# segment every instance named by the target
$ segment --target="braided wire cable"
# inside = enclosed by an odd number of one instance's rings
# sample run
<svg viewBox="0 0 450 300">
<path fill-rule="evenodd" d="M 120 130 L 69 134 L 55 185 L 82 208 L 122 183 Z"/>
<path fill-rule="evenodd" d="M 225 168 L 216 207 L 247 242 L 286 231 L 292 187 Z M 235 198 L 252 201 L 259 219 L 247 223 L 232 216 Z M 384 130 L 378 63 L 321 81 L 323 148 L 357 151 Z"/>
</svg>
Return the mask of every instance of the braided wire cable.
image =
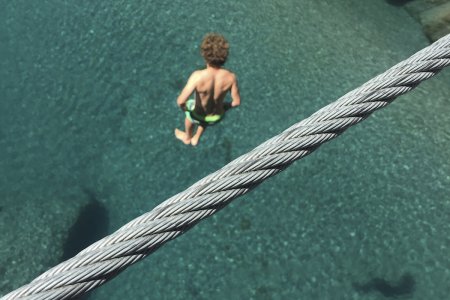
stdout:
<svg viewBox="0 0 450 300">
<path fill-rule="evenodd" d="M 413 89 L 421 82 L 433 76 L 445 67 L 450 65 L 450 34 L 439 40 L 340 98 L 336 101 L 324 107 L 306 119 L 294 125 L 245 154 L 239 157 L 217 171 L 207 176 L 184 191 L 166 200 L 152 210 L 131 221 L 110 235 L 89 246 L 74 257 L 61 263 L 44 273 L 28 284 L 4 296 L 0 300 L 23 299 L 69 299 L 87 292 L 101 285 L 115 276 L 127 267 L 146 257 L 165 243 L 181 235 L 200 221 L 220 210 L 233 200 L 249 191 L 266 179 L 279 173 L 295 161 L 308 155 L 324 143 L 338 136 L 348 128 L 362 121 L 375 111 L 388 105 L 397 97 Z"/>
</svg>

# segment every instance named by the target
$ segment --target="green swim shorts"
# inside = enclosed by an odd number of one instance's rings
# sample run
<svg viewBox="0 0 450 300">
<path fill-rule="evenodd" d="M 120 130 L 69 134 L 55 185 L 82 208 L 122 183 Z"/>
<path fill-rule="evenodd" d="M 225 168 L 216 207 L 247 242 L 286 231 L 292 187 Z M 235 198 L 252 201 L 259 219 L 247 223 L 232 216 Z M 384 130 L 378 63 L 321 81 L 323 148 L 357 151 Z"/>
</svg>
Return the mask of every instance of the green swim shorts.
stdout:
<svg viewBox="0 0 450 300">
<path fill-rule="evenodd" d="M 195 99 L 189 99 L 186 103 L 186 109 L 185 114 L 188 119 L 195 124 L 199 124 L 204 126 L 209 125 L 213 125 L 217 123 L 222 119 L 223 115 L 212 115 L 202 116 L 198 114 L 194 111 L 195 107 Z"/>
</svg>

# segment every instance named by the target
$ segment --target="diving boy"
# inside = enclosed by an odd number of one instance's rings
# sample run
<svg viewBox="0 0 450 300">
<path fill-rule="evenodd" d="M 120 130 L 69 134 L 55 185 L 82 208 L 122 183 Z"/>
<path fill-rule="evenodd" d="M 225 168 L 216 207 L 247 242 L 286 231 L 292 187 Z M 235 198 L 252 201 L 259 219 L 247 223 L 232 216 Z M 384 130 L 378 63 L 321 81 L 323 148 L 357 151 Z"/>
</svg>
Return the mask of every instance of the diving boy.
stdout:
<svg viewBox="0 0 450 300">
<path fill-rule="evenodd" d="M 194 71 L 190 76 L 186 85 L 177 99 L 177 104 L 185 113 L 185 132 L 175 128 L 175 136 L 185 144 L 197 145 L 201 136 L 208 125 L 212 125 L 220 121 L 227 109 L 232 107 L 236 107 L 240 105 L 240 96 L 237 81 L 235 74 L 227 70 L 222 67 L 226 61 L 228 56 L 229 45 L 226 39 L 222 35 L 214 33 L 209 33 L 204 38 L 201 44 L 201 53 L 206 63 L 206 69 Z M 232 103 L 224 103 L 225 95 L 230 91 L 231 93 Z M 195 99 L 189 99 L 189 98 L 195 91 Z M 195 134 L 193 134 L 194 128 L 194 124 L 198 126 Z"/>
</svg>

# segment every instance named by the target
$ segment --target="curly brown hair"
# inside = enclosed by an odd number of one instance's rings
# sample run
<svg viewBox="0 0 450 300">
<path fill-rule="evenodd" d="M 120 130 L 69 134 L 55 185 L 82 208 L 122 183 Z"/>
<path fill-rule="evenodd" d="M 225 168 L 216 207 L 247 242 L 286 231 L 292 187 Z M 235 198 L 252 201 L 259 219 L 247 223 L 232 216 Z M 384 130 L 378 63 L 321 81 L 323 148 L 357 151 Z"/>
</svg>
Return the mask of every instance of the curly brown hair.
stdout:
<svg viewBox="0 0 450 300">
<path fill-rule="evenodd" d="M 208 64 L 214 67 L 221 67 L 226 61 L 228 56 L 229 50 L 229 44 L 227 40 L 221 35 L 216 33 L 208 33 L 203 39 L 201 46 L 201 54 L 205 60 Z"/>
</svg>

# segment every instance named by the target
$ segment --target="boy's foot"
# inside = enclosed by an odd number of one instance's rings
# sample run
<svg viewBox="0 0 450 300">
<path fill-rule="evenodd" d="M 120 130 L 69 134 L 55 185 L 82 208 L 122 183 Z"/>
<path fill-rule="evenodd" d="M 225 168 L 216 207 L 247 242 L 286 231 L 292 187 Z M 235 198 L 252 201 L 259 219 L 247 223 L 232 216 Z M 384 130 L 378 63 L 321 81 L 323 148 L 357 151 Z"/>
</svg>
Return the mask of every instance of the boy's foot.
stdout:
<svg viewBox="0 0 450 300">
<path fill-rule="evenodd" d="M 199 141 L 199 137 L 196 136 L 198 135 L 194 135 L 191 139 L 190 142 L 192 146 L 196 146 L 197 145 Z"/>
<path fill-rule="evenodd" d="M 191 143 L 191 140 L 184 131 L 182 131 L 176 128 L 174 132 L 177 139 L 181 140 L 183 143 L 187 145 Z"/>
</svg>

